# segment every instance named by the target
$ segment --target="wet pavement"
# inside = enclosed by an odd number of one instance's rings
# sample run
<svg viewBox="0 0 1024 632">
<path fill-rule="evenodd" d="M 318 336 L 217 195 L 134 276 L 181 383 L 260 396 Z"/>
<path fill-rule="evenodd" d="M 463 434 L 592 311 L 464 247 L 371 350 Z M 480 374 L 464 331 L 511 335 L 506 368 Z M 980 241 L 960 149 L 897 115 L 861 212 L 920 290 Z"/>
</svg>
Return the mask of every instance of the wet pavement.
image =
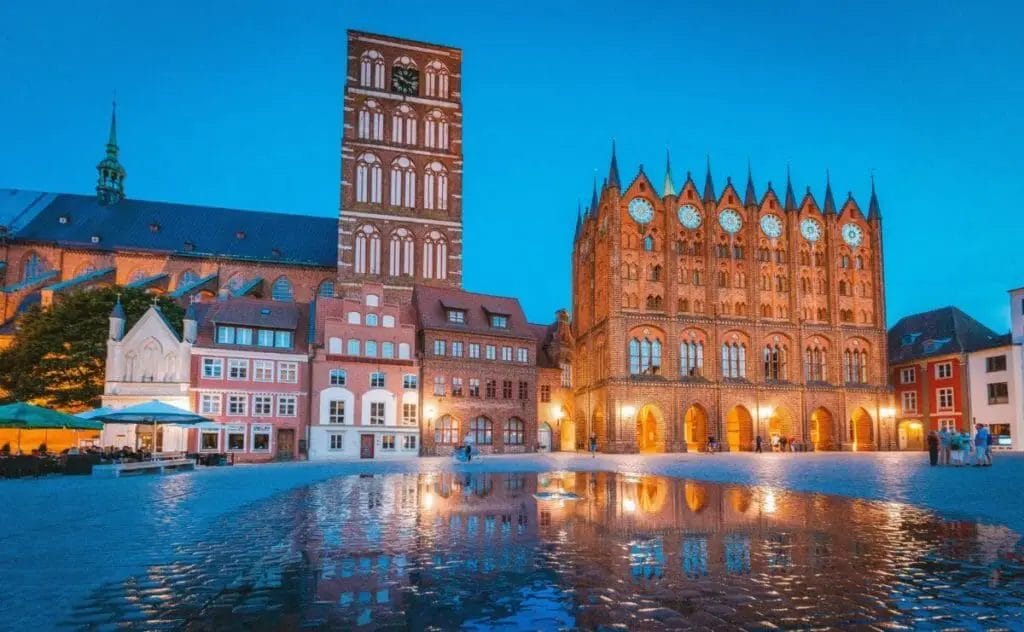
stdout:
<svg viewBox="0 0 1024 632">
<path fill-rule="evenodd" d="M 778 487 L 706 482 L 633 473 L 432 471 L 338 476 L 288 488 L 244 504 L 189 531 L 169 531 L 141 569 L 99 582 L 49 623 L 68 629 L 112 630 L 407 629 L 799 629 L 822 628 L 913 629 L 1024 629 L 1024 554 L 1019 535 L 1008 528 L 966 520 L 944 519 L 929 511 L 902 504 L 787 491 Z M 164 526 L 174 530 L 180 522 L 173 518 Z M 167 480 L 189 481 L 187 473 Z"/>
</svg>

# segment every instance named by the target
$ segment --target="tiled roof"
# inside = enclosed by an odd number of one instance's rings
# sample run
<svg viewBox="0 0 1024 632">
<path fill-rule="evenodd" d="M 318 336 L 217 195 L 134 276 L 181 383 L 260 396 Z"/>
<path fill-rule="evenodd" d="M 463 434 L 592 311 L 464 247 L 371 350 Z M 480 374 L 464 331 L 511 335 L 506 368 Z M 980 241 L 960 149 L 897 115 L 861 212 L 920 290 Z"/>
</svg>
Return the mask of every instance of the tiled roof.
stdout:
<svg viewBox="0 0 1024 632">
<path fill-rule="evenodd" d="M 889 362 L 893 365 L 929 357 L 968 352 L 999 345 L 1005 337 L 995 332 L 957 308 L 951 306 L 902 318 L 888 331 Z"/>
<path fill-rule="evenodd" d="M 421 328 L 465 332 L 487 335 L 523 338 L 533 340 L 534 334 L 517 299 L 469 292 L 450 288 L 439 288 L 424 286 L 415 286 L 413 299 Z M 447 318 L 446 306 L 466 310 L 466 322 L 462 324 L 450 323 Z M 508 329 L 491 328 L 489 318 L 490 314 L 508 315 Z"/>
<path fill-rule="evenodd" d="M 294 346 L 291 350 L 273 349 L 278 352 L 304 352 L 307 347 L 307 331 L 309 324 L 308 304 L 249 298 L 231 298 L 195 304 L 195 315 L 198 326 L 197 346 L 216 346 L 214 335 L 214 324 L 225 324 L 249 326 L 255 328 L 280 329 L 294 331 Z M 222 345 L 226 348 L 237 348 L 267 351 L 271 349 L 254 346 Z"/>
<path fill-rule="evenodd" d="M 101 206 L 92 195 L 57 194 L 0 189 L 0 226 L 5 226 L 15 239 L 57 244 L 61 246 L 106 251 L 126 250 L 171 253 L 181 256 L 204 257 L 215 256 L 230 259 L 334 267 L 337 259 L 337 219 L 329 217 L 219 208 L 204 206 L 125 199 L 109 207 Z"/>
</svg>

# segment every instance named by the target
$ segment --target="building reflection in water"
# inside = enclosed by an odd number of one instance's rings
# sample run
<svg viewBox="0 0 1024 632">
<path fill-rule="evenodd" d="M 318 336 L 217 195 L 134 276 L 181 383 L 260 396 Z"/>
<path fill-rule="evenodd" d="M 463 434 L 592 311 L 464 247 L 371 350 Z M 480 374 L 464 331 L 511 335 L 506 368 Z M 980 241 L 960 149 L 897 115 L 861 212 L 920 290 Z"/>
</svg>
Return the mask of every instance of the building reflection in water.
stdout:
<svg viewBox="0 0 1024 632">
<path fill-rule="evenodd" d="M 253 625 L 317 628 L 386 627 L 446 629 L 461 626 L 543 629 L 613 625 L 648 628 L 730 625 L 755 628 L 767 620 L 780 627 L 937 626 L 973 625 L 977 612 L 990 617 L 992 626 L 1023 627 L 1024 580 L 1017 534 L 1003 528 L 943 519 L 907 506 L 787 492 L 783 490 L 611 473 L 554 472 L 546 474 L 439 473 L 335 478 L 276 498 L 218 527 L 224 542 L 194 544 L 205 556 L 213 549 L 227 561 L 210 560 L 205 568 L 251 568 L 250 577 L 224 577 L 221 587 L 204 572 L 193 586 L 176 574 L 172 595 L 161 604 L 145 605 L 148 617 L 194 616 L 218 629 L 245 629 Z M 204 590 L 216 594 L 219 611 L 200 599 Z M 115 591 L 107 590 L 103 599 L 121 604 Z M 147 582 L 161 584 L 160 572 L 150 572 Z"/>
</svg>

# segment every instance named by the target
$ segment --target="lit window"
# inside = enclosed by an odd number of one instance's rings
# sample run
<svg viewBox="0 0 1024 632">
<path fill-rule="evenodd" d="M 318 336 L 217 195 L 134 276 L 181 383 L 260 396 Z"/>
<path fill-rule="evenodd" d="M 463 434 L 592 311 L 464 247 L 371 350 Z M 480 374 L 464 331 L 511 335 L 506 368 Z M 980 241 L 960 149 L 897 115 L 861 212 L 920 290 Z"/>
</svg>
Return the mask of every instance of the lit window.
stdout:
<svg viewBox="0 0 1024 632">
<path fill-rule="evenodd" d="M 382 450 L 394 450 L 396 442 L 395 435 L 382 435 Z"/>
<path fill-rule="evenodd" d="M 446 382 L 444 376 L 435 376 L 434 381 L 434 388 L 433 392 L 435 396 L 444 396 L 446 393 Z"/>
<path fill-rule="evenodd" d="M 413 403 L 404 403 L 402 411 L 402 422 L 406 425 L 416 425 L 418 421 L 418 413 L 417 404 Z"/>
<path fill-rule="evenodd" d="M 254 452 L 270 452 L 270 447 L 272 426 L 268 424 L 252 424 L 252 446 L 251 450 Z"/>
</svg>

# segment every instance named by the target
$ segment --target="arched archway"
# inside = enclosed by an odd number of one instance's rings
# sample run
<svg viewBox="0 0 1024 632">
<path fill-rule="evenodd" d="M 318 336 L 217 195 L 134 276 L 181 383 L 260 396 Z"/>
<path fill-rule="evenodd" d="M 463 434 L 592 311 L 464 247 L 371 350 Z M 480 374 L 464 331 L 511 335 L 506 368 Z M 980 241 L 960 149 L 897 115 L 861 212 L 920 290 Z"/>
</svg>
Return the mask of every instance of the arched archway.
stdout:
<svg viewBox="0 0 1024 632">
<path fill-rule="evenodd" d="M 576 422 L 567 417 L 560 422 L 560 446 L 562 451 L 572 451 L 576 449 L 577 442 L 576 433 Z"/>
<path fill-rule="evenodd" d="M 661 477 L 651 476 L 646 476 L 641 479 L 637 489 L 638 501 L 638 505 L 643 512 L 649 514 L 655 514 L 661 511 L 668 496 L 668 485 L 667 480 Z"/>
<path fill-rule="evenodd" d="M 699 483 L 688 481 L 684 483 L 684 496 L 687 507 L 694 513 L 699 513 L 707 506 L 707 487 Z"/>
<path fill-rule="evenodd" d="M 834 437 L 833 430 L 834 418 L 830 411 L 823 407 L 818 407 L 811 413 L 810 420 L 810 439 L 816 451 L 834 449 Z"/>
<path fill-rule="evenodd" d="M 637 447 L 640 452 L 664 452 L 664 421 L 661 411 L 654 404 L 647 404 L 641 408 L 636 417 L 637 431 Z"/>
<path fill-rule="evenodd" d="M 898 425 L 897 432 L 898 449 L 902 451 L 920 451 L 924 449 L 924 434 L 922 422 L 915 420 L 901 420 Z"/>
<path fill-rule="evenodd" d="M 708 439 L 707 414 L 703 407 L 698 404 L 693 404 L 684 412 L 684 439 L 686 442 L 688 451 L 699 451 L 700 447 L 706 443 Z"/>
<path fill-rule="evenodd" d="M 548 452 L 552 451 L 552 442 L 553 434 L 551 426 L 546 422 L 540 422 L 538 426 L 537 447 L 537 452 Z"/>
<path fill-rule="evenodd" d="M 850 427 L 855 451 L 869 451 L 874 449 L 873 425 L 873 421 L 869 413 L 864 408 L 858 407 L 851 416 Z"/>
<path fill-rule="evenodd" d="M 783 406 L 774 409 L 767 420 L 768 431 L 768 440 L 771 445 L 775 445 L 778 439 L 785 438 L 787 442 L 794 437 L 801 438 L 802 433 L 791 412 Z"/>
<path fill-rule="evenodd" d="M 753 421 L 750 413 L 744 406 L 738 405 L 730 409 L 726 416 L 726 441 L 730 451 L 751 451 L 753 440 Z"/>
</svg>

